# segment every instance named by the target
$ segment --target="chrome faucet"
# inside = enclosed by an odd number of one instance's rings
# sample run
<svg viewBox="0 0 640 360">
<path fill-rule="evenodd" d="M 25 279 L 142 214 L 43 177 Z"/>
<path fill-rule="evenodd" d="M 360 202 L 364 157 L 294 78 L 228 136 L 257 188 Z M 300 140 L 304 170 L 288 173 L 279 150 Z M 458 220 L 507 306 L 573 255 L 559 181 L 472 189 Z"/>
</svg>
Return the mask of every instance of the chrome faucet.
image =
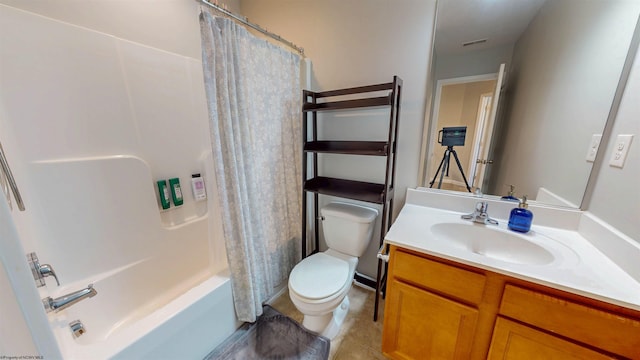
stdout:
<svg viewBox="0 0 640 360">
<path fill-rule="evenodd" d="M 487 212 L 488 207 L 488 203 L 484 201 L 477 203 L 474 212 L 466 215 L 462 215 L 461 218 L 466 220 L 470 220 L 476 223 L 485 224 L 483 225 L 489 224 L 498 225 L 498 222 L 495 220 L 490 218 Z"/>
<path fill-rule="evenodd" d="M 50 312 L 57 312 L 66 308 L 86 298 L 89 298 L 97 295 L 97 291 L 93 288 L 93 284 L 89 284 L 87 288 L 62 296 L 54 299 L 50 297 L 48 297 L 42 300 L 44 306 L 47 313 Z"/>
</svg>

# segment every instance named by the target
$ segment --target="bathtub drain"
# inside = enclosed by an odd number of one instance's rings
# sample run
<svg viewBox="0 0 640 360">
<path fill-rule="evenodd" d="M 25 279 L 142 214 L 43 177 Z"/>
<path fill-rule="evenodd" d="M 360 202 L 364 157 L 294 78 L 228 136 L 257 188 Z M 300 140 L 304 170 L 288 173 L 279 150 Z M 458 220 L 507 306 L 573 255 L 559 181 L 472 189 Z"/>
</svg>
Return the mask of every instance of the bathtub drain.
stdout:
<svg viewBox="0 0 640 360">
<path fill-rule="evenodd" d="M 73 334 L 75 338 L 77 338 L 82 335 L 87 331 L 84 327 L 84 326 L 80 320 L 76 320 L 71 322 L 70 321 L 69 325 Z"/>
</svg>

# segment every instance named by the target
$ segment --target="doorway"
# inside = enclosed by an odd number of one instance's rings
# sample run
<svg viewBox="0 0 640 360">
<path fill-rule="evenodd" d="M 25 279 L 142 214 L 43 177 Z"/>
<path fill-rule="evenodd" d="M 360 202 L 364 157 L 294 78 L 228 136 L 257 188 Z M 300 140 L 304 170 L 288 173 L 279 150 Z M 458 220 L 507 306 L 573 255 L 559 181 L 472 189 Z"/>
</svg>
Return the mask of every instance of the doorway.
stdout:
<svg viewBox="0 0 640 360">
<path fill-rule="evenodd" d="M 484 147 L 485 141 L 493 99 L 493 93 L 497 79 L 497 74 L 481 75 L 461 78 L 447 79 L 438 81 L 435 101 L 433 126 L 431 132 L 430 164 L 427 174 L 429 179 L 442 175 L 437 173 L 439 165 L 444 157 L 447 148 L 439 143 L 436 138 L 438 133 L 444 128 L 453 127 L 466 127 L 466 137 L 463 145 L 455 146 L 454 149 L 460 162 L 462 171 L 457 166 L 453 158 L 450 159 L 450 164 L 442 181 L 436 180 L 431 187 L 450 190 L 467 191 L 464 177 L 473 190 L 482 186 L 478 182 L 482 177 L 479 173 L 483 169 L 475 165 L 478 159 L 482 159 L 482 151 Z"/>
<path fill-rule="evenodd" d="M 428 167 L 425 172 L 430 187 L 458 191 L 475 191 L 479 189 L 485 193 L 487 175 L 490 171 L 493 163 L 491 153 L 492 149 L 491 142 L 495 126 L 495 120 L 504 74 L 505 64 L 501 64 L 498 72 L 489 74 L 439 80 L 436 87 L 433 116 L 431 122 L 430 137 L 427 161 Z M 466 128 L 466 135 L 463 142 L 453 147 L 447 146 L 439 141 L 439 134 L 446 128 L 461 128 Z M 460 161 L 458 166 L 457 161 L 451 162 L 451 156 Z"/>
</svg>

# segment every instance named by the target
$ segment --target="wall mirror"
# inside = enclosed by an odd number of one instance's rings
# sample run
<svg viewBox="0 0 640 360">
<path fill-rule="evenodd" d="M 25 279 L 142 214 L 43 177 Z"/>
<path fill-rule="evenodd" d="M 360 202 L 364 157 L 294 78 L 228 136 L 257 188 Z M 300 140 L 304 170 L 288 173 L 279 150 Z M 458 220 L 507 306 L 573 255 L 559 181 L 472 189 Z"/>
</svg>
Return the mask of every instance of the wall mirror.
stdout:
<svg viewBox="0 0 640 360">
<path fill-rule="evenodd" d="M 466 192 L 480 191 L 485 194 L 507 195 L 510 185 L 514 185 L 517 198 L 523 195 L 540 203 L 578 208 L 582 202 L 593 162 L 587 159 L 607 120 L 640 12 L 640 2 L 625 0 L 596 1 L 591 0 L 447 0 L 438 2 L 436 29 L 431 74 L 433 81 L 431 111 L 425 117 L 425 129 L 421 186 Z"/>
</svg>

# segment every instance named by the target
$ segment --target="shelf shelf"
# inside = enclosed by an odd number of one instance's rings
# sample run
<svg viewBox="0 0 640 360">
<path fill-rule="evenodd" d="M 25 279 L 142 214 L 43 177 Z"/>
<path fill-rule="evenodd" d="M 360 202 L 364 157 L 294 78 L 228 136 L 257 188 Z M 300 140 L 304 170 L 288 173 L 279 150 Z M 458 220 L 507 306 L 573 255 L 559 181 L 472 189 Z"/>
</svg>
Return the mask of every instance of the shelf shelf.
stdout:
<svg viewBox="0 0 640 360">
<path fill-rule="evenodd" d="M 311 142 L 307 142 L 304 147 L 304 152 L 330 153 L 341 154 L 365 155 L 378 156 L 387 156 L 389 153 L 388 149 L 389 149 L 387 142 L 383 141 L 315 141 Z"/>
<path fill-rule="evenodd" d="M 305 181 L 304 190 L 321 194 L 334 196 L 373 203 L 380 204 L 384 203 L 384 184 L 380 184 L 340 179 L 325 177 L 317 177 Z"/>
<path fill-rule="evenodd" d="M 379 245 L 383 244 L 385 234 L 390 228 L 393 218 L 394 196 L 397 151 L 396 151 L 399 115 L 403 82 L 398 76 L 394 76 L 392 82 L 317 92 L 303 90 L 302 121 L 304 139 L 303 143 L 302 174 L 303 183 L 302 212 L 301 216 L 302 228 L 302 258 L 308 256 L 307 246 L 309 241 L 307 227 L 309 220 L 313 222 L 313 238 L 315 246 L 310 252 L 316 252 L 320 247 L 320 223 L 318 194 L 328 195 L 342 198 L 362 201 L 382 205 Z M 389 112 L 387 141 L 356 141 L 318 140 L 318 112 L 337 110 L 343 110 L 376 107 L 387 107 Z M 365 182 L 320 176 L 318 166 L 319 153 L 377 156 L 386 157 L 385 175 L 383 184 Z M 386 265 L 379 259 L 375 286 L 376 295 L 373 320 L 377 321 L 380 294 L 386 283 Z M 314 192 L 313 200 L 308 199 L 307 192 Z M 310 200 L 312 206 L 307 206 Z"/>
<path fill-rule="evenodd" d="M 334 110 L 351 109 L 367 107 L 386 106 L 391 105 L 391 100 L 390 96 L 385 96 L 383 97 L 379 97 L 360 99 L 318 103 L 303 103 L 303 112 L 316 111 L 325 111 Z"/>
</svg>

